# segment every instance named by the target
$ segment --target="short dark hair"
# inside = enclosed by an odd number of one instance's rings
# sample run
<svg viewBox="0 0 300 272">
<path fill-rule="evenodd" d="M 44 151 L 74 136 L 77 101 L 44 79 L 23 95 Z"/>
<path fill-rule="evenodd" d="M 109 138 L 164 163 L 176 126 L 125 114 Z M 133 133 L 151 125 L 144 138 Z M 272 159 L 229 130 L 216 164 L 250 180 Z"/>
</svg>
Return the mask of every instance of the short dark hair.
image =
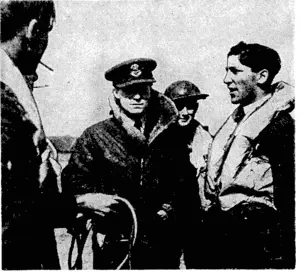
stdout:
<svg viewBox="0 0 300 272">
<path fill-rule="evenodd" d="M 266 84 L 271 84 L 274 78 L 281 68 L 281 62 L 279 54 L 275 50 L 270 48 L 266 46 L 255 43 L 251 44 L 248 44 L 242 41 L 236 45 L 232 47 L 226 57 L 233 55 L 238 55 L 240 63 L 251 68 L 253 72 L 258 72 L 266 68 L 269 72 L 269 76 Z"/>
<path fill-rule="evenodd" d="M 1 32 L 0 36 L 1 42 L 5 42 L 11 39 L 21 30 L 23 26 L 27 24 L 33 19 L 40 21 L 48 27 L 50 27 L 51 19 L 55 19 L 55 9 L 53 0 L 8 0 L 2 1 L 0 2 L 1 8 Z"/>
</svg>

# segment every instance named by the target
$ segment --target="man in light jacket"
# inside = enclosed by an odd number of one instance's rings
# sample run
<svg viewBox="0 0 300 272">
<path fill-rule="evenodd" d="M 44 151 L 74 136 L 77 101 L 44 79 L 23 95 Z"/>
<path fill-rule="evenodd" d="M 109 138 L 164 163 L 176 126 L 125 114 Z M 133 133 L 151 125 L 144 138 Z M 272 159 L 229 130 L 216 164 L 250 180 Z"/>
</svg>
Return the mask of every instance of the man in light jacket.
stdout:
<svg viewBox="0 0 300 272">
<path fill-rule="evenodd" d="M 291 268 L 295 266 L 294 237 L 294 121 L 289 112 L 293 110 L 294 100 L 293 88 L 288 84 L 281 82 L 272 84 L 273 79 L 280 69 L 281 65 L 279 54 L 274 50 L 259 44 L 248 44 L 241 42 L 231 48 L 228 54 L 226 72 L 224 82 L 228 88 L 232 103 L 238 105 L 233 114 L 228 117 L 216 134 L 210 148 L 208 159 L 208 170 L 205 185 L 205 198 L 206 218 L 204 232 L 207 238 L 203 251 L 203 266 L 211 268 Z"/>
<path fill-rule="evenodd" d="M 11 270 L 28 269 L 60 269 L 52 223 L 53 218 L 50 214 L 51 198 L 58 192 L 57 179 L 59 172 L 59 166 L 55 160 L 55 151 L 45 136 L 38 109 L 33 94 L 33 83 L 37 78 L 36 69 L 47 46 L 48 40 L 48 33 L 52 29 L 55 17 L 54 1 L 1 1 L 1 115 L 1 142 L 2 208 L 2 268 Z"/>
</svg>

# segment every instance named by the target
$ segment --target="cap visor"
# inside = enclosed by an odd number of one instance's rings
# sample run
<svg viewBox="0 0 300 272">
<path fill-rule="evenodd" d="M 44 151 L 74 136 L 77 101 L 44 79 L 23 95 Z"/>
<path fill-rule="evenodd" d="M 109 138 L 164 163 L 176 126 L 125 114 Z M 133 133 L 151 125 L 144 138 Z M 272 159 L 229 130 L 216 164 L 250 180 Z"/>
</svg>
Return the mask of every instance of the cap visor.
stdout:
<svg viewBox="0 0 300 272">
<path fill-rule="evenodd" d="M 128 82 L 120 84 L 115 84 L 115 87 L 121 88 L 135 84 L 144 83 L 153 83 L 157 81 L 153 79 L 138 79 L 136 80 L 132 80 Z"/>
<path fill-rule="evenodd" d="M 205 99 L 210 95 L 206 94 L 199 94 L 197 95 L 183 96 L 175 98 L 173 98 L 174 101 L 179 100 L 194 100 Z"/>
</svg>

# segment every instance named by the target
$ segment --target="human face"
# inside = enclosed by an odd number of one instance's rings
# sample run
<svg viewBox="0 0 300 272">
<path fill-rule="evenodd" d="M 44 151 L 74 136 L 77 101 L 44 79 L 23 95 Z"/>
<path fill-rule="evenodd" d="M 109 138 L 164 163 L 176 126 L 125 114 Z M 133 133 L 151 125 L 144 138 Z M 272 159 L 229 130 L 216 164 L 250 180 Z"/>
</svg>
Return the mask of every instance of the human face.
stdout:
<svg viewBox="0 0 300 272">
<path fill-rule="evenodd" d="M 48 45 L 48 36 L 53 26 L 54 20 L 52 17 L 50 20 L 46 22 L 42 20 L 37 20 L 35 19 L 31 20 L 26 30 L 27 30 L 25 39 L 24 46 L 22 54 L 23 54 L 20 59 L 20 63 L 19 67 L 23 74 L 28 75 L 35 73 L 37 67 Z"/>
<path fill-rule="evenodd" d="M 148 102 L 150 98 L 151 94 L 151 87 L 149 84 L 145 84 L 139 83 L 141 84 L 134 84 L 121 89 L 117 89 L 114 93 L 116 98 L 119 99 L 120 104 L 123 109 L 127 114 L 137 116 L 143 115 L 148 105 Z"/>
<path fill-rule="evenodd" d="M 36 35 L 33 36 L 31 43 L 33 54 L 32 58 L 39 63 L 48 45 L 49 36 L 49 32 L 52 30 L 54 22 L 54 18 L 52 17 L 48 20 L 41 20 L 37 22 L 36 27 Z"/>
<path fill-rule="evenodd" d="M 189 125 L 192 120 L 194 119 L 198 106 L 198 105 L 197 101 L 187 101 L 179 99 L 178 101 L 175 101 L 175 104 L 179 113 L 178 124 L 181 126 L 185 126 Z"/>
<path fill-rule="evenodd" d="M 232 104 L 236 104 L 247 105 L 253 103 L 256 99 L 256 94 L 255 90 L 257 86 L 257 82 L 256 78 L 257 74 L 253 72 L 251 68 L 240 63 L 239 59 L 237 55 L 232 55 L 228 57 L 227 62 L 226 73 L 225 77 L 223 81 L 227 86 L 229 90 Z"/>
</svg>

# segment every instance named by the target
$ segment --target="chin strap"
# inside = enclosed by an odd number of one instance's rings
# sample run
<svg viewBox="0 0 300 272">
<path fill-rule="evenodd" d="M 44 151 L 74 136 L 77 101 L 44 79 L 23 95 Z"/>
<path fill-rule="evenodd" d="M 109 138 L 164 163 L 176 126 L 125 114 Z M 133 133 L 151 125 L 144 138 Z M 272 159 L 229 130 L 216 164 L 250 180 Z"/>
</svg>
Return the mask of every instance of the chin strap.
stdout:
<svg viewBox="0 0 300 272">
<path fill-rule="evenodd" d="M 82 219 L 82 223 L 79 228 L 72 232 L 72 239 L 69 251 L 68 258 L 68 264 L 69 270 L 82 270 L 82 259 L 84 247 L 87 239 L 90 233 L 93 229 L 94 224 L 93 219 L 86 219 L 83 214 L 79 214 L 77 220 Z M 132 227 L 129 239 L 129 244 L 128 253 L 122 261 L 116 268 L 116 270 L 121 269 L 124 264 L 128 261 L 129 269 L 133 268 L 132 267 L 131 262 L 131 252 L 134 245 L 136 241 L 137 236 L 138 224 L 136 214 L 134 209 L 130 202 L 124 198 L 115 195 L 115 199 L 121 201 L 127 206 L 130 211 L 132 218 Z M 72 257 L 75 246 L 75 242 L 77 245 L 77 256 L 74 265 L 72 265 Z"/>
</svg>

